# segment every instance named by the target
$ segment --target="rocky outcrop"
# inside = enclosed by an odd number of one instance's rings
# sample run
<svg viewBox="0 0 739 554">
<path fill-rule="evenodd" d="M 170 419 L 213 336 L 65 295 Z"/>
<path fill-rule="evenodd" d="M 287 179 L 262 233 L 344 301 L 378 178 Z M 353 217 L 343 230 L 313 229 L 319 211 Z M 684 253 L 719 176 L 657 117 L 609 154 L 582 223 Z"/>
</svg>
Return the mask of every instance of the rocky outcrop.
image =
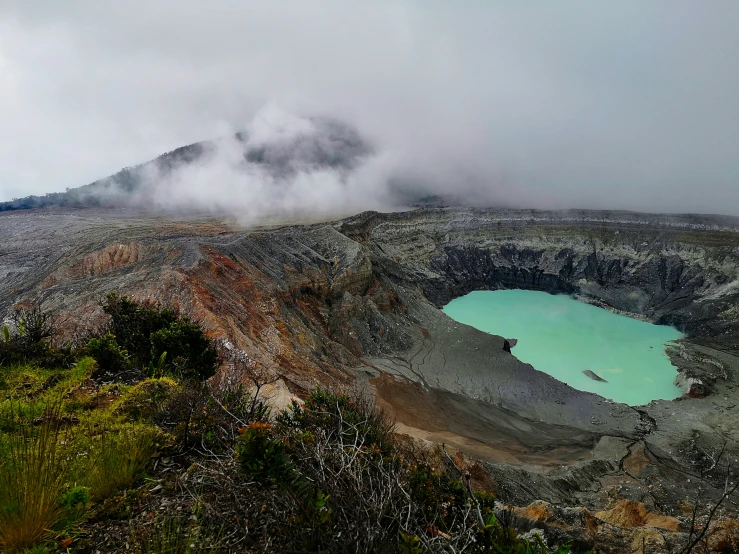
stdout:
<svg viewBox="0 0 739 554">
<path fill-rule="evenodd" d="M 648 510 L 643 503 L 637 502 L 630 500 L 621 500 L 609 509 L 594 513 L 597 518 L 607 523 L 624 528 L 653 527 L 671 531 L 677 531 L 680 527 L 680 521 L 674 517 L 658 514 Z"/>
<path fill-rule="evenodd" d="M 679 387 L 683 395 L 689 398 L 703 398 L 707 393 L 707 389 L 703 382 L 700 379 L 688 376 L 684 373 L 680 373 L 675 377 L 674 384 Z"/>
<path fill-rule="evenodd" d="M 85 277 L 95 277 L 125 266 L 129 266 L 145 259 L 147 248 L 135 242 L 130 243 L 111 243 L 97 251 L 85 254 L 79 262 L 71 265 L 63 265 L 49 275 L 37 286 L 41 289 L 48 288 Z"/>
<path fill-rule="evenodd" d="M 609 509 L 594 513 L 584 508 L 563 508 L 539 501 L 522 508 L 508 508 L 501 506 L 496 509 L 500 517 L 505 517 L 505 510 L 510 509 L 517 519 L 520 526 L 540 529 L 552 545 L 570 543 L 575 551 L 591 550 L 608 554 L 620 554 L 626 552 L 665 554 L 678 551 L 690 542 L 691 537 L 687 523 L 674 517 L 662 515 L 649 510 L 641 503 L 624 500 L 618 502 Z M 736 547 L 739 528 L 739 522 L 733 519 L 722 519 L 711 524 L 699 546 L 704 552 L 729 552 Z"/>
<path fill-rule="evenodd" d="M 608 382 L 607 380 L 601 377 L 595 373 L 591 370 L 583 370 L 583 373 L 591 379 L 595 381 L 602 382 Z"/>
</svg>

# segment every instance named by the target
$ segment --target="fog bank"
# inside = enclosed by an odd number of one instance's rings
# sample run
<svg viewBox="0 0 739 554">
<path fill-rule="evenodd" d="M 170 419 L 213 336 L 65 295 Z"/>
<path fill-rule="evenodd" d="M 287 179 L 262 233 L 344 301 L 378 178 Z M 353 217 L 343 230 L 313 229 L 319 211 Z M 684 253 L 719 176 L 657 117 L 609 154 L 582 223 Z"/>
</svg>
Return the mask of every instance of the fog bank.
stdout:
<svg viewBox="0 0 739 554">
<path fill-rule="evenodd" d="M 427 194 L 454 196 L 469 203 L 544 208 L 596 208 L 739 214 L 739 10 L 734 0 L 596 3 L 477 2 L 460 4 L 414 1 L 359 2 L 278 0 L 266 3 L 185 0 L 133 1 L 119 4 L 80 0 L 65 2 L 4 0 L 0 14 L 0 200 L 78 187 L 187 144 L 214 138 L 218 144 L 194 165 L 164 173 L 148 168 L 152 184 L 127 198 L 153 206 L 231 210 L 249 215 L 380 208 Z M 290 157 L 274 158 L 272 168 L 243 158 L 244 139 L 230 138 L 244 131 L 250 152 L 265 144 L 273 155 L 287 145 Z M 336 121 L 362 145 L 351 153 L 316 121 Z M 295 147 L 294 137 L 308 137 L 313 149 L 309 154 Z M 350 166 L 335 161 L 333 151 L 351 158 Z"/>
</svg>

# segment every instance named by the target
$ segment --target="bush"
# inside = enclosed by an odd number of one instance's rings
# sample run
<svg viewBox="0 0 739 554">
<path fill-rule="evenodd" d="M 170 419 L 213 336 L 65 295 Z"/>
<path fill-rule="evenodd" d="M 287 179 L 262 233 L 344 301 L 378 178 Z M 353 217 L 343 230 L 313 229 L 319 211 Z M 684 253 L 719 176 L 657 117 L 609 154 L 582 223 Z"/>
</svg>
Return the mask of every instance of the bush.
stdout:
<svg viewBox="0 0 739 554">
<path fill-rule="evenodd" d="M 30 309 L 18 308 L 12 312 L 11 319 L 18 334 L 22 341 L 28 344 L 38 344 L 51 339 L 54 334 L 53 324 L 53 317 L 51 312 L 44 311 L 38 306 Z"/>
<path fill-rule="evenodd" d="M 200 326 L 192 322 L 186 316 L 171 323 L 165 328 L 157 330 L 151 334 L 151 360 L 158 360 L 164 355 L 166 360 L 165 368 L 184 379 L 193 380 L 205 380 L 214 375 L 218 365 L 218 354 L 211 345 L 211 341 L 205 336 Z"/>
<path fill-rule="evenodd" d="M 102 308 L 111 318 L 109 332 L 115 339 L 115 345 L 127 353 L 131 361 L 136 367 L 149 370 L 150 374 L 160 377 L 163 372 L 172 373 L 185 379 L 204 380 L 214 375 L 219 363 L 217 352 L 198 324 L 168 308 L 161 308 L 153 304 L 134 302 L 126 296 L 119 297 L 116 293 L 109 293 Z"/>
<path fill-rule="evenodd" d="M 318 388 L 309 395 L 304 405 L 295 402 L 277 418 L 276 431 L 286 445 L 286 451 L 295 467 L 293 474 L 284 486 L 290 490 L 294 500 L 295 532 L 307 528 L 301 548 L 310 551 L 367 551 L 388 552 L 397 551 L 401 514 L 408 514 L 407 486 L 404 466 L 398 454 L 391 423 L 383 412 L 375 407 L 371 400 L 357 395 L 349 396 Z"/>
<path fill-rule="evenodd" d="M 494 518 L 492 494 L 485 492 L 471 493 L 460 472 L 448 456 L 411 463 L 405 461 L 401 444 L 396 441 L 392 424 L 384 412 L 376 407 L 369 398 L 355 394 L 348 395 L 318 388 L 309 394 L 304 404 L 295 402 L 277 417 L 274 425 L 252 424 L 243 430 L 239 445 L 239 460 L 242 468 L 254 478 L 277 483 L 290 499 L 280 513 L 290 513 L 284 535 L 302 537 L 291 544 L 293 550 L 329 552 L 401 552 L 409 554 L 462 551 L 484 554 L 547 554 L 547 546 L 537 538 L 531 543 L 520 538 L 510 523 Z M 556 551 L 561 554 L 569 551 L 566 547 Z"/>
<path fill-rule="evenodd" d="M 320 388 L 311 392 L 303 406 L 294 401 L 288 409 L 276 418 L 280 425 L 309 432 L 319 431 L 337 439 L 342 433 L 348 436 L 340 438 L 358 448 L 374 448 L 385 454 L 391 453 L 395 448 L 394 426 L 385 412 L 375 407 L 371 398 L 357 394 L 351 396 Z"/>
<path fill-rule="evenodd" d="M 91 496 L 90 489 L 86 487 L 75 485 L 62 494 L 61 501 L 61 507 L 65 510 L 66 516 L 61 522 L 62 527 L 71 526 L 82 518 L 86 512 L 91 501 Z"/>
<path fill-rule="evenodd" d="M 449 531 L 458 510 L 465 506 L 465 492 L 459 479 L 455 479 L 443 471 L 435 472 L 428 463 L 424 463 L 409 467 L 408 478 L 411 499 L 416 505 L 422 518 L 443 531 Z"/>
<path fill-rule="evenodd" d="M 66 508 L 75 509 L 86 507 L 90 502 L 91 499 L 89 487 L 75 486 L 63 493 L 61 500 L 62 506 Z"/>
<path fill-rule="evenodd" d="M 169 429 L 174 433 L 178 446 L 183 450 L 187 450 L 198 438 L 202 441 L 204 433 L 208 433 L 208 429 L 210 422 L 210 412 L 211 404 L 206 385 L 196 381 L 183 381 L 177 387 L 171 390 L 162 404 L 159 412 L 155 415 L 154 420 L 159 426 Z"/>
<path fill-rule="evenodd" d="M 240 383 L 236 386 L 229 386 L 219 387 L 211 391 L 213 401 L 220 407 L 221 416 L 225 416 L 226 421 L 232 425 L 236 421 L 243 423 L 255 421 L 269 421 L 271 412 L 269 406 L 263 402 L 258 395 L 258 391 L 252 394 L 244 390 L 243 384 Z"/>
<path fill-rule="evenodd" d="M 112 318 L 108 329 L 114 336 L 118 344 L 127 351 L 138 367 L 146 367 L 152 361 L 151 342 L 151 334 L 165 328 L 177 320 L 177 313 L 170 309 L 161 309 L 152 304 L 142 304 L 135 302 L 126 296 L 119 296 L 114 292 L 108 294 L 103 305 L 103 311 Z"/>
<path fill-rule="evenodd" d="M 71 367 L 75 359 L 71 348 L 67 346 L 62 348 L 55 347 L 51 340 L 55 333 L 52 314 L 37 307 L 30 309 L 16 309 L 11 315 L 12 329 L 5 324 L 2 328 L 2 335 L 0 339 L 0 366 L 8 366 L 22 364 L 30 364 L 47 368 Z"/>
<path fill-rule="evenodd" d="M 99 370 L 110 373 L 117 374 L 121 373 L 129 368 L 128 352 L 119 346 L 113 334 L 108 332 L 100 338 L 91 338 L 86 347 L 87 353 L 94 358 L 98 365 Z"/>
<path fill-rule="evenodd" d="M 288 485 L 296 476 L 294 467 L 286 453 L 285 447 L 278 438 L 273 435 L 271 424 L 264 422 L 252 422 L 246 427 L 242 428 L 237 445 L 237 455 L 242 470 L 252 478 L 260 482 L 266 482 L 273 481 L 284 486 Z"/>
<path fill-rule="evenodd" d="M 187 472 L 188 478 L 176 481 L 197 504 L 204 524 L 217 518 L 228 538 L 222 551 L 339 552 L 400 552 L 408 554 L 454 552 L 477 554 L 545 554 L 550 551 L 544 542 L 533 534 L 529 542 L 515 532 L 512 519 L 494 516 L 492 494 L 484 492 L 471 493 L 452 458 L 439 451 L 405 450 L 405 443 L 396 440 L 387 417 L 366 398 L 318 389 L 309 394 L 305 404 L 295 403 L 271 422 L 253 420 L 242 427 L 236 442 L 238 471 L 233 471 L 230 452 L 223 456 L 208 450 L 206 460 Z M 192 421 L 201 437 L 215 429 L 228 427 L 218 408 L 235 422 L 251 413 L 248 397 L 233 390 L 206 395 L 207 387 L 203 386 Z M 155 520 L 140 529 L 148 538 L 138 551 L 187 552 L 187 544 L 203 545 L 203 542 L 179 542 L 178 538 L 203 527 L 199 518 L 194 525 L 184 518 L 175 533 L 159 526 Z M 568 552 L 567 547 L 556 550 L 557 554 Z"/>
</svg>

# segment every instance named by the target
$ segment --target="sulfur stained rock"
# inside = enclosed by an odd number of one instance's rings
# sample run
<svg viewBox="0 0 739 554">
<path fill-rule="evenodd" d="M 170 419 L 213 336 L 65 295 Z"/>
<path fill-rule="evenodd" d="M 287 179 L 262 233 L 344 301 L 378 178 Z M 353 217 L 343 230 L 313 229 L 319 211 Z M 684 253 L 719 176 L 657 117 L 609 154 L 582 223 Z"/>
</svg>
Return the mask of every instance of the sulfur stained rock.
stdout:
<svg viewBox="0 0 739 554">
<path fill-rule="evenodd" d="M 513 509 L 515 516 L 527 525 L 544 529 L 551 542 L 560 544 L 571 541 L 577 550 L 594 549 L 598 553 L 618 554 L 626 552 L 641 552 L 642 545 L 646 546 L 648 551 L 656 554 L 669 552 L 669 544 L 682 544 L 686 538 L 685 534 L 677 531 L 677 519 L 651 513 L 645 509 L 643 505 L 629 501 L 622 501 L 610 510 L 594 514 L 585 508 L 563 508 L 539 501 L 525 507 Z"/>
<path fill-rule="evenodd" d="M 103 274 L 116 268 L 122 267 L 139 261 L 143 258 L 146 249 L 140 245 L 134 242 L 126 243 L 114 243 L 108 245 L 101 250 L 89 254 L 83 257 L 80 269 L 81 273 L 86 276 L 94 276 Z"/>
<path fill-rule="evenodd" d="M 680 524 L 679 520 L 673 517 L 657 514 L 646 509 L 645 505 L 631 500 L 622 500 L 609 510 L 600 511 L 595 513 L 596 517 L 610 524 L 625 528 L 642 527 L 654 527 L 674 531 L 678 531 Z"/>
</svg>

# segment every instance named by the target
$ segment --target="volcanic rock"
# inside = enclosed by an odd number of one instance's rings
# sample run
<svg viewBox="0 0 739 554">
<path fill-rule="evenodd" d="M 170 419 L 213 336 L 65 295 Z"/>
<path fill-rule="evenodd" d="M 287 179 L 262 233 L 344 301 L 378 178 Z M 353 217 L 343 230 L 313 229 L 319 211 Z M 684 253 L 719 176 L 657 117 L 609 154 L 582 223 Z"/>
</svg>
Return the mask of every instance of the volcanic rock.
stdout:
<svg viewBox="0 0 739 554">
<path fill-rule="evenodd" d="M 591 370 L 587 369 L 589 370 L 583 370 L 583 372 L 586 376 L 595 381 L 602 382 L 608 382 L 607 380 L 601 377 L 595 373 Z"/>
</svg>

